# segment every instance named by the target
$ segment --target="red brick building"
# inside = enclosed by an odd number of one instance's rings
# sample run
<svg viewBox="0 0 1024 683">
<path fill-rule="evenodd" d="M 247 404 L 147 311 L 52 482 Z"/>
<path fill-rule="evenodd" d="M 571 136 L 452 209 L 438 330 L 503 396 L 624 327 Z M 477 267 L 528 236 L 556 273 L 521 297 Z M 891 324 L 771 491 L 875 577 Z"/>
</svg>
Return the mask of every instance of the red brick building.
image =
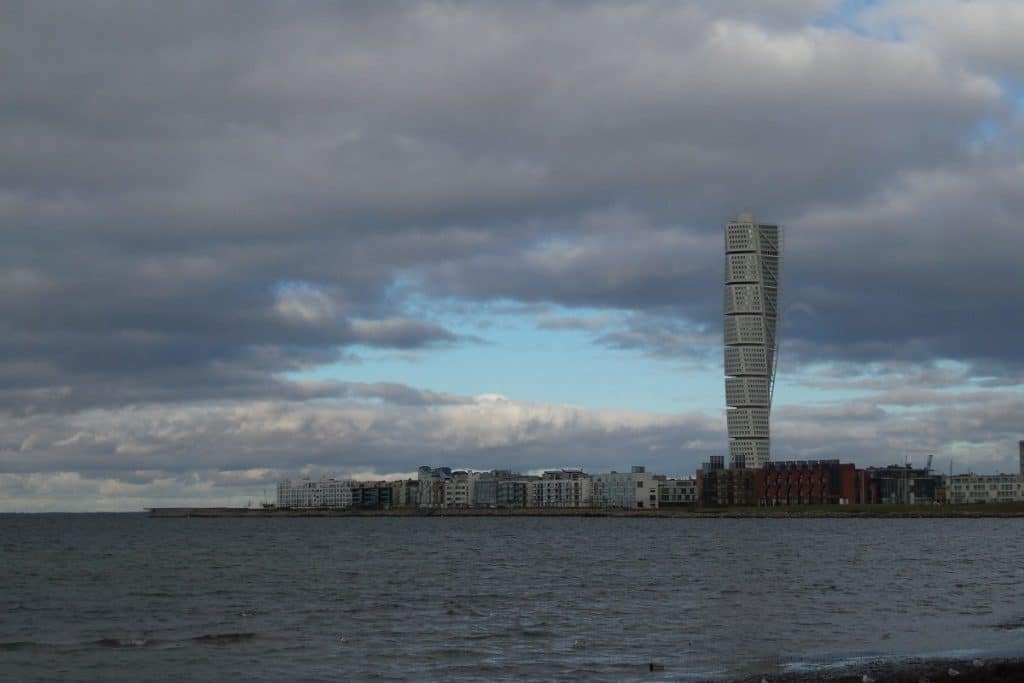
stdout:
<svg viewBox="0 0 1024 683">
<path fill-rule="evenodd" d="M 755 486 L 758 504 L 762 506 L 797 505 L 820 505 L 861 502 L 861 488 L 858 484 L 858 472 L 854 464 L 840 464 L 838 460 L 785 461 L 768 462 L 757 473 Z"/>
</svg>

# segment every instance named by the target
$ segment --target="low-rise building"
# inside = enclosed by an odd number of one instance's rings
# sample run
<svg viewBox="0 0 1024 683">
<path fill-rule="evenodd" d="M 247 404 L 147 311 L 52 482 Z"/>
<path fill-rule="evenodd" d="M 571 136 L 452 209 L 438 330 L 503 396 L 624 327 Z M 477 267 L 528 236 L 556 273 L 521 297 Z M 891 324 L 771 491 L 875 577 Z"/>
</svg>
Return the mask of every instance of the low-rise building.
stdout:
<svg viewBox="0 0 1024 683">
<path fill-rule="evenodd" d="M 277 508 L 305 509 L 328 508 L 336 509 L 352 507 L 352 482 L 325 477 L 315 480 L 304 479 L 300 480 L 283 479 L 277 483 Z"/>
<path fill-rule="evenodd" d="M 756 473 L 756 487 L 758 504 L 764 506 L 777 506 L 819 504 L 846 504 L 860 502 L 857 471 L 854 464 L 842 464 L 837 460 L 802 460 L 798 461 L 769 461 Z"/>
<path fill-rule="evenodd" d="M 447 508 L 455 507 L 464 508 L 474 505 L 475 501 L 475 485 L 478 473 L 463 471 L 457 471 L 452 473 L 451 477 L 444 480 L 443 485 L 443 506 Z"/>
<path fill-rule="evenodd" d="M 630 473 L 613 472 L 593 475 L 593 487 L 592 500 L 595 507 L 638 509 L 654 509 L 659 507 L 658 482 L 652 474 L 646 472 L 644 466 L 633 466 Z"/>
<path fill-rule="evenodd" d="M 947 503 L 960 504 L 1010 502 L 1024 501 L 1024 476 L 1004 474 L 992 475 L 979 475 L 971 473 L 943 477 Z"/>
<path fill-rule="evenodd" d="M 481 473 L 475 483 L 475 505 L 479 507 L 498 508 L 525 507 L 527 499 L 526 484 L 519 473 L 514 473 L 509 470 L 495 470 Z"/>
<path fill-rule="evenodd" d="M 496 503 L 495 507 L 502 508 L 519 508 L 526 507 L 527 497 L 527 482 L 520 480 L 509 480 L 497 482 Z"/>
<path fill-rule="evenodd" d="M 432 468 L 428 466 L 422 466 L 418 468 L 417 477 L 418 489 L 417 493 L 419 507 L 431 508 L 444 506 L 445 497 L 444 482 L 451 478 L 452 474 L 451 468 L 447 467 Z"/>
<path fill-rule="evenodd" d="M 870 467 L 863 470 L 858 484 L 861 501 L 867 503 L 902 504 L 930 504 L 939 502 L 943 480 L 942 476 L 926 468 L 914 468 L 909 465 L 892 465 L 885 467 Z"/>
<path fill-rule="evenodd" d="M 760 470 L 745 468 L 724 469 L 714 466 L 710 469 L 700 469 L 697 474 L 697 493 L 698 505 L 710 507 L 739 506 L 756 506 L 758 502 L 756 483 L 757 474 Z"/>
<path fill-rule="evenodd" d="M 392 488 L 389 482 L 382 481 L 378 482 L 351 482 L 352 507 L 356 509 L 390 509 L 392 505 Z"/>
<path fill-rule="evenodd" d="M 693 506 L 697 504 L 698 500 L 697 489 L 697 478 L 674 479 L 658 478 L 658 501 L 659 507 L 670 507 Z"/>
<path fill-rule="evenodd" d="M 397 480 L 389 482 L 391 489 L 391 503 L 393 507 L 402 508 L 417 507 L 419 502 L 419 484 L 418 480 L 410 479 L 405 480 Z"/>
<path fill-rule="evenodd" d="M 558 508 L 573 508 L 590 507 L 592 503 L 593 484 L 591 476 L 579 470 L 563 470 L 545 471 L 540 479 L 529 482 L 530 490 L 527 494 L 527 500 L 535 507 Z"/>
</svg>

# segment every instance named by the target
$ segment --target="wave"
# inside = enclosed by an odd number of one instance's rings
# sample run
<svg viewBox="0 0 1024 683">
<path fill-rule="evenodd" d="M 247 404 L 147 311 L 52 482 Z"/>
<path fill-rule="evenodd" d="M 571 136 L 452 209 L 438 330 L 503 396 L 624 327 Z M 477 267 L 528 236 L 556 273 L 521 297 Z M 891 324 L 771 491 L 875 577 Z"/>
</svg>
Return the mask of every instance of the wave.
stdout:
<svg viewBox="0 0 1024 683">
<path fill-rule="evenodd" d="M 1009 631 L 1024 629 L 1024 618 L 1020 618 L 1014 620 L 993 625 L 992 628 L 996 630 Z"/>
<path fill-rule="evenodd" d="M 160 640 L 145 638 L 122 638 L 108 637 L 76 644 L 60 643 L 51 643 L 32 641 L 20 641 L 0 642 L 0 652 L 12 652 L 33 649 L 77 649 L 83 647 L 89 648 L 122 649 L 144 648 L 160 646 L 173 646 L 180 643 L 189 642 L 200 644 L 225 645 L 246 641 L 256 637 L 256 633 L 246 632 L 235 632 L 233 633 L 212 633 L 179 640 Z"/>
<path fill-rule="evenodd" d="M 191 641 L 208 644 L 227 644 L 245 641 L 254 638 L 256 634 L 251 632 L 240 632 L 238 633 L 206 634 L 201 636 L 193 637 Z"/>
<path fill-rule="evenodd" d="M 113 648 L 133 648 L 144 647 L 153 643 L 151 640 L 139 638 L 129 638 L 125 639 L 115 638 L 104 638 L 96 641 L 92 644 L 102 647 Z"/>
</svg>

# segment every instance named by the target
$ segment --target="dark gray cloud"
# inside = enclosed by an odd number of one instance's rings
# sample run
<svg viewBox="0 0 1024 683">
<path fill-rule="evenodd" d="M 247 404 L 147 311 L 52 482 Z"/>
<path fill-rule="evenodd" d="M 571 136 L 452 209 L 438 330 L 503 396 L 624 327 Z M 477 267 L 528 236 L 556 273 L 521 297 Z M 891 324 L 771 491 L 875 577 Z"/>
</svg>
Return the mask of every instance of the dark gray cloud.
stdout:
<svg viewBox="0 0 1024 683">
<path fill-rule="evenodd" d="M 705 326 L 695 325 L 673 316 L 671 310 L 661 309 L 653 309 L 628 316 L 622 326 L 604 331 L 594 339 L 595 343 L 614 349 L 637 350 L 660 358 L 687 361 L 697 360 L 719 362 L 721 353 L 722 337 L 717 325 L 712 330 Z"/>
<path fill-rule="evenodd" d="M 7 151 L 0 211 L 11 236 L 0 276 L 9 286 L 1 304 L 16 358 L 47 337 L 54 346 L 37 354 L 62 372 L 198 364 L 245 356 L 252 346 L 272 346 L 302 363 L 306 351 L 362 343 L 403 348 L 456 339 L 428 321 L 390 322 L 403 314 L 387 293 L 398 277 L 418 276 L 427 292 L 484 300 L 497 298 L 634 309 L 669 305 L 697 324 L 716 322 L 719 225 L 740 207 L 789 224 L 786 300 L 795 311 L 786 334 L 831 356 L 890 353 L 1017 357 L 1019 331 L 993 342 L 997 308 L 980 306 L 992 291 L 957 287 L 979 267 L 1009 269 L 1019 235 L 1007 232 L 1020 208 L 1019 169 L 964 142 L 981 118 L 1006 118 L 1006 100 L 994 81 L 923 45 L 880 43 L 840 31 L 807 30 L 802 22 L 832 9 L 824 2 L 623 5 L 595 3 L 303 5 L 287 11 L 261 2 L 213 12 L 204 5 L 116 4 L 106 7 L 16 5 L 4 23 L 6 101 L 0 132 Z M 320 289 L 283 302 L 279 286 L 293 281 Z M 930 248 L 939 234 L 948 247 L 988 245 L 990 249 Z"/>
<path fill-rule="evenodd" d="M 607 316 L 586 316 L 544 315 L 539 318 L 537 322 L 537 328 L 544 330 L 561 330 L 590 331 L 599 330 L 608 326 L 611 323 Z"/>
</svg>

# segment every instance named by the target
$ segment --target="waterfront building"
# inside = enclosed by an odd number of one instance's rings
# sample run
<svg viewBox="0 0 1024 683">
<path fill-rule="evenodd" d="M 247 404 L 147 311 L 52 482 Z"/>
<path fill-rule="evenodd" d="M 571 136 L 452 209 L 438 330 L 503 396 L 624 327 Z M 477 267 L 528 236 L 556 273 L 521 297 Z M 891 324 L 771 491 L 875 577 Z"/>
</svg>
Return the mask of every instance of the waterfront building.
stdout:
<svg viewBox="0 0 1024 683">
<path fill-rule="evenodd" d="M 633 466 L 630 473 L 619 473 L 615 472 L 593 475 L 593 487 L 592 500 L 595 507 L 638 509 L 650 509 L 659 507 L 658 490 L 658 482 L 652 474 L 646 472 L 644 466 Z"/>
<path fill-rule="evenodd" d="M 769 421 L 778 350 L 777 331 L 779 296 L 779 226 L 757 223 L 751 214 L 742 214 L 725 226 L 724 354 L 727 419 L 731 468 L 758 468 L 770 460 L 770 442 Z"/>
<path fill-rule="evenodd" d="M 593 484 L 591 476 L 579 470 L 563 470 L 545 471 L 540 479 L 529 482 L 530 490 L 526 497 L 533 507 L 560 508 L 573 508 L 590 507 L 592 503 Z"/>
<path fill-rule="evenodd" d="M 350 482 L 351 486 L 352 507 L 356 509 L 390 509 L 392 505 L 392 488 L 389 482 L 381 481 L 379 482 Z"/>
<path fill-rule="evenodd" d="M 854 464 L 842 464 L 837 460 L 771 461 L 756 473 L 755 485 L 758 502 L 763 506 L 780 506 L 818 504 L 847 504 L 861 502 L 858 487 L 858 474 Z"/>
<path fill-rule="evenodd" d="M 861 502 L 870 503 L 899 504 L 928 504 L 940 502 L 943 482 L 943 477 L 927 468 L 914 468 L 909 465 L 892 465 L 885 467 L 869 467 L 862 471 L 858 485 Z"/>
<path fill-rule="evenodd" d="M 520 480 L 507 480 L 497 482 L 496 503 L 495 507 L 502 508 L 519 508 L 526 507 L 527 493 L 527 482 Z"/>
<path fill-rule="evenodd" d="M 456 507 L 465 508 L 475 504 L 475 484 L 478 476 L 476 472 L 456 471 L 448 478 L 443 480 L 443 507 L 450 508 Z"/>
<path fill-rule="evenodd" d="M 482 472 L 476 483 L 476 505 L 479 507 L 497 507 L 497 499 L 498 481 L 504 481 L 513 480 L 517 475 L 509 470 L 491 470 L 493 471 Z"/>
<path fill-rule="evenodd" d="M 495 470 L 481 473 L 477 479 L 475 486 L 475 503 L 476 507 L 500 508 L 525 507 L 527 501 L 526 482 L 522 480 L 522 476 L 509 470 Z"/>
<path fill-rule="evenodd" d="M 1015 502 L 1024 501 L 1024 475 L 999 474 L 995 475 L 979 475 L 971 473 L 943 477 L 947 503 L 954 504 L 992 503 L 1001 502 Z"/>
<path fill-rule="evenodd" d="M 757 475 L 760 470 L 749 468 L 713 468 L 699 470 L 697 474 L 697 495 L 698 505 L 712 507 L 737 506 L 756 506 L 758 502 L 756 483 Z"/>
<path fill-rule="evenodd" d="M 658 507 L 675 507 L 696 505 L 698 501 L 697 492 L 697 478 L 675 479 L 670 479 L 655 477 L 658 481 Z"/>
<path fill-rule="evenodd" d="M 427 508 L 442 507 L 445 499 L 444 488 L 445 481 L 451 478 L 452 474 L 451 468 L 447 467 L 432 468 L 428 466 L 420 466 L 417 473 L 418 495 L 418 506 Z"/>
<path fill-rule="evenodd" d="M 283 479 L 277 483 L 277 507 L 282 508 L 308 509 L 327 508 L 337 509 L 351 507 L 353 503 L 352 498 L 352 482 L 325 477 L 315 480 L 304 479 L 300 480 Z"/>
<path fill-rule="evenodd" d="M 419 502 L 419 484 L 418 480 L 410 479 L 405 480 L 396 480 L 389 483 L 391 490 L 391 503 L 393 507 L 407 508 L 408 507 L 417 507 Z"/>
</svg>

